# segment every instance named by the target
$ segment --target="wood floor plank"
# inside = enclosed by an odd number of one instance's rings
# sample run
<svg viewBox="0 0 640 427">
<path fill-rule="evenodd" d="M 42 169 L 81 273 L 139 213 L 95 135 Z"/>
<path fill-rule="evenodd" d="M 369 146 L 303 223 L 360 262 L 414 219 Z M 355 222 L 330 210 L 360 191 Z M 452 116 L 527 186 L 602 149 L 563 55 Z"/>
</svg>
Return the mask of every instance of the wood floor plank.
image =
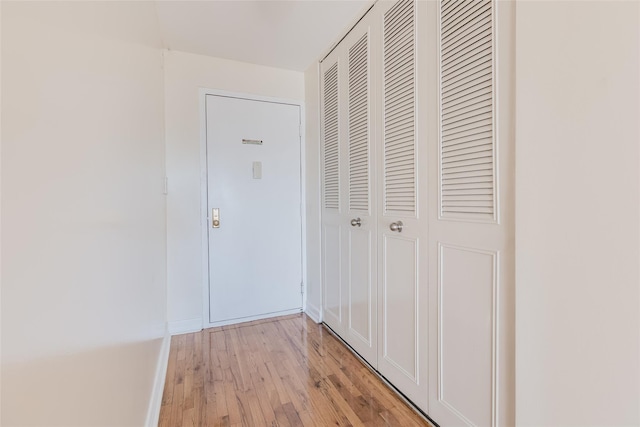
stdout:
<svg viewBox="0 0 640 427">
<path fill-rule="evenodd" d="M 170 413 L 169 420 L 167 425 L 171 427 L 178 426 L 182 425 L 183 414 L 184 410 L 183 403 L 183 389 L 184 385 L 181 381 L 180 383 L 175 385 L 174 390 L 174 401 L 170 409 Z"/>
<path fill-rule="evenodd" d="M 238 404 L 236 393 L 239 389 L 236 377 L 230 368 L 225 370 L 224 381 L 222 384 L 224 390 L 226 405 L 229 421 L 231 425 L 242 423 L 242 418 L 241 409 Z"/>
<path fill-rule="evenodd" d="M 258 373 L 252 373 L 251 377 L 253 386 L 256 392 L 256 395 L 259 408 L 266 423 L 265 425 L 273 425 L 276 419 L 270 399 L 270 393 L 277 393 L 274 388 L 269 387 L 268 382 Z"/>
<path fill-rule="evenodd" d="M 227 403 L 226 401 L 227 397 L 223 381 L 215 381 L 213 386 L 214 390 L 213 396 L 216 410 L 215 413 L 217 417 L 212 420 L 214 426 L 221 426 L 230 425 L 229 418 L 229 413 Z M 225 423 L 225 419 L 227 420 Z"/>
<path fill-rule="evenodd" d="M 304 313 L 208 329 L 196 333 L 176 336 L 172 338 L 159 424 L 163 427 L 198 426 L 216 427 L 255 426 L 287 427 L 308 426 L 430 426 L 372 372 L 323 326 L 315 324 Z"/>
</svg>

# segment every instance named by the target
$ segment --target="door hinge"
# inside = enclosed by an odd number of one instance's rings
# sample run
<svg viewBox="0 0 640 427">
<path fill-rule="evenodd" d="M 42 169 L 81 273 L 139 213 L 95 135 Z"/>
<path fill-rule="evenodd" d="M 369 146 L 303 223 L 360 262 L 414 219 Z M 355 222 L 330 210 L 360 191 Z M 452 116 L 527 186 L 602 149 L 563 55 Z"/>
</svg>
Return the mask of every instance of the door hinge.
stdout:
<svg viewBox="0 0 640 427">
<path fill-rule="evenodd" d="M 301 294 L 304 295 L 304 284 L 302 281 L 300 284 L 301 290 Z"/>
</svg>

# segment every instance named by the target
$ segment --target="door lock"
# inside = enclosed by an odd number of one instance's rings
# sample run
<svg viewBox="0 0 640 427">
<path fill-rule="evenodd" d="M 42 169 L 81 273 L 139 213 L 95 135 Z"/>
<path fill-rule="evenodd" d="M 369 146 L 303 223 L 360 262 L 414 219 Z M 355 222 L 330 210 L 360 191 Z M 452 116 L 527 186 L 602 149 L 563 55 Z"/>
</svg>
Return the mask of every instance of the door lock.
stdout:
<svg viewBox="0 0 640 427">
<path fill-rule="evenodd" d="M 219 208 L 213 208 L 212 211 L 212 228 L 219 228 L 220 226 Z"/>
</svg>

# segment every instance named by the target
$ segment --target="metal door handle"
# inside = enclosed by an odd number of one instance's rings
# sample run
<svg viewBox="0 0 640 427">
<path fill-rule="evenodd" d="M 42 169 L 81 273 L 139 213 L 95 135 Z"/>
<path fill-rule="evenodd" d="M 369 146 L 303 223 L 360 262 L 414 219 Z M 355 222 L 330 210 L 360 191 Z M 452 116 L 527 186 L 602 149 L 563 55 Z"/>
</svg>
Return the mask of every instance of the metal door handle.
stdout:
<svg viewBox="0 0 640 427">
<path fill-rule="evenodd" d="M 390 230 L 393 231 L 402 232 L 403 226 L 403 222 L 401 221 L 396 221 L 398 222 L 391 223 L 390 226 Z"/>
<path fill-rule="evenodd" d="M 350 222 L 351 226 L 356 226 L 360 227 L 362 222 L 361 223 L 361 218 L 357 217 L 359 218 L 353 219 Z"/>
</svg>

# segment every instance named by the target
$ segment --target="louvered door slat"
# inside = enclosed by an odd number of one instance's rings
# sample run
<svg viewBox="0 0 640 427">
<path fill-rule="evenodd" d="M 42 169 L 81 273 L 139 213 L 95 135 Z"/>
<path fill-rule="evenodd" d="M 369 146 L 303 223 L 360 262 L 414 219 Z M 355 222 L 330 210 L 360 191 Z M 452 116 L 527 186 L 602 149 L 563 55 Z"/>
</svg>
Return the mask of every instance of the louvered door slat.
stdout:
<svg viewBox="0 0 640 427">
<path fill-rule="evenodd" d="M 452 207 L 457 206 L 467 207 L 471 205 L 476 206 L 487 207 L 491 207 L 493 202 L 493 194 L 486 194 L 484 195 L 469 195 L 451 196 L 444 200 L 443 199 L 443 203 Z"/>
<path fill-rule="evenodd" d="M 352 48 L 350 51 L 350 56 L 349 61 L 355 63 L 361 64 L 364 58 L 368 58 L 368 41 L 365 39 L 360 39 Z M 361 67 L 351 70 L 356 74 L 368 73 L 368 69 L 365 67 Z M 354 51 L 353 48 L 357 48 Z"/>
<path fill-rule="evenodd" d="M 468 22 L 471 18 L 476 18 L 482 15 L 491 4 L 491 0 L 476 0 L 472 1 L 464 0 L 453 0 L 456 1 L 460 1 L 466 3 L 465 7 L 459 9 L 455 12 L 450 14 L 443 14 L 441 22 L 442 22 L 441 30 L 443 35 L 449 36 L 461 27 L 465 27 L 469 25 Z"/>
<path fill-rule="evenodd" d="M 397 43 L 401 44 L 403 40 L 407 39 L 411 33 L 411 28 L 403 27 L 401 22 L 395 25 L 387 25 L 386 29 L 389 33 L 389 37 L 386 39 L 391 43 Z M 386 56 L 394 54 L 396 52 L 383 52 Z"/>
<path fill-rule="evenodd" d="M 457 98 L 449 98 L 446 102 L 442 102 L 443 112 L 448 112 L 452 109 L 458 109 L 465 106 L 454 108 L 463 104 L 467 105 L 487 100 L 492 100 L 493 96 L 492 89 L 490 85 L 467 93 Z"/>
<path fill-rule="evenodd" d="M 444 17 L 443 22 L 445 23 L 442 28 L 442 33 L 443 39 L 449 42 L 455 35 L 459 35 L 470 28 L 469 21 L 473 20 L 475 24 L 479 23 L 482 19 L 486 18 L 487 13 L 490 13 L 491 9 L 489 2 L 482 2 L 470 1 L 473 5 L 473 6 L 456 15 L 449 17 Z"/>
<path fill-rule="evenodd" d="M 405 166 L 407 167 L 398 167 L 396 171 L 388 173 L 388 178 L 391 179 L 396 176 L 405 176 L 412 177 L 413 175 L 413 169 L 409 166 Z"/>
<path fill-rule="evenodd" d="M 324 73 L 324 177 L 323 187 L 324 191 L 324 208 L 339 210 L 339 146 L 338 142 L 339 138 L 338 109 L 338 65 L 337 62 Z"/>
<path fill-rule="evenodd" d="M 465 97 L 470 94 L 475 93 L 483 89 L 487 88 L 491 89 L 492 83 L 492 76 L 485 76 L 476 79 L 466 84 L 459 86 L 449 87 L 451 88 L 444 88 L 449 92 L 447 97 L 442 99 L 443 101 L 450 102 Z"/>
<path fill-rule="evenodd" d="M 386 83 L 390 86 L 397 86 L 402 87 L 407 84 L 407 81 L 413 81 L 413 69 L 404 69 L 406 70 L 401 70 L 397 73 L 395 75 L 391 73 L 387 75 L 387 79 Z M 392 94 L 387 94 L 390 95 Z"/>
<path fill-rule="evenodd" d="M 492 189 L 484 187 L 486 188 L 463 189 L 451 190 L 451 193 L 446 197 L 450 198 L 460 196 L 466 196 L 485 195 L 489 195 L 493 194 Z"/>
<path fill-rule="evenodd" d="M 468 154 L 456 155 L 452 155 L 448 157 L 443 157 L 443 165 L 456 164 L 462 164 L 462 162 L 470 161 L 487 158 L 492 158 L 493 154 L 491 150 L 485 150 L 481 151 L 472 152 Z"/>
<path fill-rule="evenodd" d="M 390 148 L 386 151 L 388 156 L 388 159 L 391 160 L 395 157 L 398 157 L 399 154 L 404 153 L 412 153 L 413 151 L 410 147 L 406 147 L 406 144 L 401 143 L 397 143 L 394 147 Z"/>
<path fill-rule="evenodd" d="M 492 156 L 492 151 L 485 148 L 487 147 L 479 146 L 474 147 L 460 150 L 450 151 L 442 154 L 443 163 L 446 163 L 448 159 L 464 159 L 476 157 L 485 155 L 488 157 Z"/>
<path fill-rule="evenodd" d="M 486 64 L 480 64 L 483 69 L 475 70 L 470 70 L 470 72 L 465 72 L 455 76 L 443 89 L 446 90 L 451 90 L 460 89 L 464 87 L 469 84 L 475 84 L 484 81 L 488 76 L 489 80 L 491 77 L 491 73 L 484 68 Z"/>
<path fill-rule="evenodd" d="M 482 151 L 487 150 L 483 140 L 481 138 L 480 140 L 472 141 L 461 144 L 442 147 L 442 151 L 441 155 L 443 159 L 452 156 L 463 155 L 469 152 Z"/>
<path fill-rule="evenodd" d="M 414 161 L 412 157 L 414 151 L 409 148 L 404 149 L 397 149 L 394 151 L 388 153 L 387 158 L 387 162 L 389 165 L 393 165 L 393 168 L 389 169 L 386 176 L 392 176 L 397 173 L 404 172 L 413 171 Z"/>
<path fill-rule="evenodd" d="M 485 101 L 478 103 L 474 103 L 469 106 L 469 108 L 465 108 L 461 110 L 455 110 L 448 113 L 442 115 L 443 121 L 449 121 L 454 122 L 458 120 L 463 120 L 478 114 L 478 115 L 487 113 L 492 111 L 492 106 L 490 101 Z"/>
<path fill-rule="evenodd" d="M 462 69 L 470 65 L 476 65 L 480 61 L 489 59 L 492 54 L 491 50 L 492 50 L 491 46 L 487 46 L 485 45 L 478 49 L 473 49 L 466 55 L 462 55 L 459 57 L 455 57 L 448 61 L 442 63 L 442 73 L 444 76 Z"/>
<path fill-rule="evenodd" d="M 389 144 L 387 145 L 387 149 L 390 150 L 394 147 L 399 144 L 404 144 L 406 139 L 410 139 L 409 140 L 413 137 L 413 133 L 401 124 L 398 124 L 388 131 L 388 138 Z M 407 127 L 407 124 L 403 125 Z"/>
<path fill-rule="evenodd" d="M 492 118 L 492 113 L 489 108 L 481 109 L 475 109 L 475 108 L 466 114 L 459 115 L 449 119 L 443 119 L 443 126 L 465 126 Z"/>
<path fill-rule="evenodd" d="M 364 34 L 349 50 L 348 57 L 349 63 L 348 67 L 349 71 L 348 82 L 349 96 L 349 210 L 369 211 L 369 205 L 369 67 L 369 53 L 368 34 Z"/>
<path fill-rule="evenodd" d="M 477 7 L 480 1 L 461 1 L 459 2 L 450 2 L 446 5 L 447 6 L 443 5 L 442 10 L 442 14 L 443 18 L 447 18 L 451 19 L 451 17 L 455 16 L 468 9 L 472 7 Z"/>
<path fill-rule="evenodd" d="M 396 170 L 401 167 L 403 168 L 407 168 L 411 167 L 412 170 L 414 166 L 414 164 L 413 159 L 409 156 L 404 156 L 404 157 L 397 159 L 391 159 L 387 162 L 390 166 L 390 172 Z"/>
<path fill-rule="evenodd" d="M 487 29 L 469 40 L 463 40 L 461 43 L 450 48 L 442 51 L 442 58 L 443 64 L 447 64 L 462 55 L 465 55 L 471 52 L 479 52 L 484 50 L 491 45 L 492 38 L 489 30 Z"/>
<path fill-rule="evenodd" d="M 412 50 L 410 45 L 406 44 L 412 39 L 413 35 L 410 27 L 401 29 L 397 34 L 393 36 L 388 38 L 387 42 L 398 46 L 397 50 L 389 51 L 385 52 L 384 57 L 387 60 L 392 60 L 396 58 L 401 57 L 405 55 Z"/>
<path fill-rule="evenodd" d="M 476 92 L 482 88 L 491 87 L 492 74 L 486 74 L 486 68 L 485 70 L 472 73 L 468 72 L 456 73 L 455 77 L 459 77 L 458 79 L 447 82 L 447 85 L 442 87 L 442 91 L 446 91 L 446 97 L 448 100 L 457 99 L 466 94 Z M 491 60 L 485 56 L 480 61 L 486 62 L 481 66 L 486 67 L 491 65 Z M 469 59 L 469 63 L 473 63 L 474 59 Z M 444 76 L 447 81 L 449 76 Z M 462 83 L 461 80 L 467 81 Z M 489 85 L 485 83 L 489 81 Z M 471 85 L 468 83 L 473 82 Z"/>
<path fill-rule="evenodd" d="M 492 189 L 492 179 L 485 179 L 478 177 L 475 182 L 456 184 L 458 183 L 450 183 L 445 186 L 451 191 L 461 191 L 481 189 Z"/>
<path fill-rule="evenodd" d="M 448 128 L 445 133 L 443 130 L 443 137 L 446 138 L 449 136 L 458 135 L 466 133 L 470 131 L 477 133 L 476 129 L 485 126 L 492 126 L 492 114 L 488 118 L 486 114 L 482 114 L 477 116 L 473 116 L 463 120 L 450 122 L 444 125 Z M 445 123 L 443 120 L 443 124 Z"/>
<path fill-rule="evenodd" d="M 491 18 L 491 10 L 488 10 L 481 15 L 474 24 L 466 27 L 454 36 L 448 38 L 446 43 L 442 43 L 441 47 L 444 52 L 448 52 L 452 47 L 457 46 L 472 37 L 486 30 L 491 28 L 492 23 Z"/>
<path fill-rule="evenodd" d="M 384 15 L 384 52 L 383 56 L 384 62 L 384 204 L 385 212 L 394 211 L 401 212 L 407 215 L 415 215 L 416 208 L 415 155 L 415 64 L 414 5 L 412 0 L 401 0 Z"/>
<path fill-rule="evenodd" d="M 472 46 L 479 46 L 487 41 L 487 39 L 491 40 L 490 28 L 490 24 L 487 24 L 471 32 L 465 36 L 450 44 L 447 47 L 443 46 L 442 52 L 443 58 L 447 58 L 464 48 L 468 48 Z"/>
<path fill-rule="evenodd" d="M 476 143 L 482 141 L 486 144 L 486 138 L 490 138 L 493 132 L 489 131 L 485 132 L 469 135 L 457 137 L 451 137 L 448 139 L 443 139 L 442 144 L 443 149 L 453 147 L 458 147 L 470 143 Z"/>
<path fill-rule="evenodd" d="M 456 173 L 447 173 L 443 174 L 443 178 L 445 178 L 451 182 L 462 184 L 468 181 L 471 182 L 476 182 L 476 178 L 477 180 L 483 179 L 487 181 L 484 182 L 489 182 L 489 178 L 493 179 L 492 177 L 493 175 L 492 170 L 487 170 L 483 171 L 475 171 Z M 444 175 L 449 175 L 445 177 Z"/>
<path fill-rule="evenodd" d="M 368 151 L 368 146 L 364 145 L 365 146 L 359 145 L 355 145 L 351 151 L 351 153 L 354 155 L 362 155 Z"/>
<path fill-rule="evenodd" d="M 391 10 L 386 13 L 384 17 L 385 31 L 389 31 L 389 35 L 385 34 L 385 37 L 392 37 L 397 31 L 398 27 L 404 27 L 405 18 L 408 14 L 412 14 L 413 4 L 411 1 L 402 1 L 395 4 Z"/>
<path fill-rule="evenodd" d="M 407 140 L 411 140 L 412 137 L 413 139 L 413 135 L 406 135 L 403 137 L 401 136 L 390 142 L 388 146 L 389 150 L 397 148 L 397 147 L 406 145 L 407 141 Z"/>
<path fill-rule="evenodd" d="M 454 115 L 468 113 L 474 108 L 478 108 L 482 106 L 490 105 L 493 109 L 493 103 L 491 91 L 486 93 L 481 95 L 458 101 L 454 103 L 450 103 L 447 108 L 442 107 L 442 116 L 446 118 Z"/>
<path fill-rule="evenodd" d="M 492 71 L 487 69 L 491 64 L 491 58 L 487 56 L 484 60 L 475 62 L 470 65 L 459 69 L 449 74 L 442 74 L 442 79 L 447 83 L 442 86 L 442 90 L 448 90 L 459 87 L 461 85 L 487 75 L 487 71 Z"/>
</svg>

